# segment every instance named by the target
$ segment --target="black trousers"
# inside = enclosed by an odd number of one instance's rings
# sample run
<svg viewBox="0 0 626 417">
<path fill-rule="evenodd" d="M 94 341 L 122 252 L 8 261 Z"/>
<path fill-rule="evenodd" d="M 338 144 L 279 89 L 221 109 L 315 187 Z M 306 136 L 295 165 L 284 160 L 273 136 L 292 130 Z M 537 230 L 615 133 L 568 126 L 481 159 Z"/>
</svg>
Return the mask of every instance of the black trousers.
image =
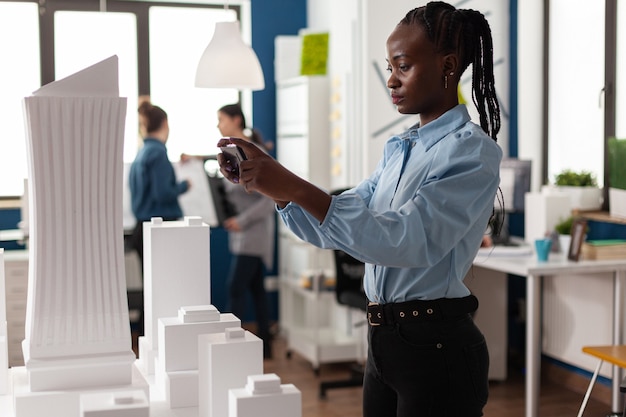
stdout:
<svg viewBox="0 0 626 417">
<path fill-rule="evenodd" d="M 368 337 L 369 341 L 368 355 L 364 380 L 363 417 L 478 417 L 483 415 L 482 410 L 487 401 L 488 393 L 488 375 L 489 359 L 485 339 L 474 323 L 469 313 L 454 317 L 443 317 L 438 320 L 410 321 L 369 327 Z"/>
</svg>

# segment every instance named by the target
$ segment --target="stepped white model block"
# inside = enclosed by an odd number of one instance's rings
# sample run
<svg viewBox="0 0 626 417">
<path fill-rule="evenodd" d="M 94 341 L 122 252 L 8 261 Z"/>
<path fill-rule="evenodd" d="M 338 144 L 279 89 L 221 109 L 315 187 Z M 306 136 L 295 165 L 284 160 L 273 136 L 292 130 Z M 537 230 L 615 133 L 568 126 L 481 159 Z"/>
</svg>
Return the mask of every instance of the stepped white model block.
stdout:
<svg viewBox="0 0 626 417">
<path fill-rule="evenodd" d="M 241 320 L 231 313 L 224 313 L 217 316 L 215 320 L 203 322 L 184 323 L 177 317 L 163 318 L 159 320 L 159 344 L 161 347 L 159 357 L 159 362 L 162 366 L 163 370 L 167 372 L 175 371 L 194 370 L 198 369 L 198 337 L 203 334 L 222 333 L 228 328 L 241 328 Z"/>
<path fill-rule="evenodd" d="M 198 337 L 202 334 L 223 333 L 228 328 L 241 328 L 241 321 L 231 313 L 220 314 L 218 310 L 211 305 L 203 306 L 180 307 L 178 317 L 163 318 L 159 319 L 159 354 L 156 360 L 155 371 L 157 384 L 165 393 L 167 402 L 170 408 L 191 407 L 198 406 Z M 207 321 L 202 322 L 196 321 L 200 317 L 206 317 Z M 188 316 L 193 316 L 190 320 Z"/>
<path fill-rule="evenodd" d="M 76 417 L 82 417 L 80 413 L 82 398 L 86 395 L 92 395 L 118 396 L 127 397 L 129 392 L 141 391 L 149 402 L 150 388 L 142 374 L 136 367 L 132 366 L 132 376 L 129 384 L 122 385 L 45 391 L 34 393 L 30 391 L 28 373 L 25 367 L 14 367 L 11 371 L 13 383 L 14 417 L 37 417 L 41 416 Z M 117 414 L 117 416 L 126 416 L 126 414 Z"/>
<path fill-rule="evenodd" d="M 106 393 L 84 394 L 80 396 L 80 417 L 149 417 L 150 413 L 150 405 L 144 392 L 140 390 L 133 390 L 129 391 L 124 391 L 113 393 Z"/>
<path fill-rule="evenodd" d="M 132 366 L 136 357 L 132 351 L 127 301 L 122 228 L 122 163 L 126 99 L 118 96 L 118 57 L 114 56 L 69 77 L 49 84 L 24 99 L 29 177 L 29 285 L 23 350 L 30 388 L 33 394 L 41 392 L 108 386 L 128 386 L 131 382 Z"/>
<path fill-rule="evenodd" d="M 229 412 L 228 417 L 302 417 L 302 401 L 301 392 L 292 384 L 281 384 L 280 378 L 275 374 L 265 374 L 263 375 L 254 375 L 248 376 L 247 383 L 245 388 L 233 389 L 229 389 Z"/>
<path fill-rule="evenodd" d="M 200 335 L 198 339 L 199 397 L 198 417 L 228 417 L 229 389 L 245 387 L 248 375 L 258 375 L 263 373 L 263 347 L 262 340 L 253 334 L 241 328 L 229 328 L 223 333 Z"/>
<path fill-rule="evenodd" d="M 546 233 L 552 232 L 557 224 L 571 215 L 569 195 L 562 193 L 534 192 L 525 194 L 525 226 L 524 237 L 525 241 L 534 245 L 534 240 L 546 237 Z"/>
<path fill-rule="evenodd" d="M 145 375 L 152 375 L 155 371 L 155 361 L 159 351 L 158 336 L 158 319 L 177 316 L 179 306 L 210 305 L 210 227 L 199 217 L 185 217 L 185 220 L 164 222 L 161 218 L 153 218 L 151 222 L 145 222 L 143 226 L 144 230 L 144 323 L 145 335 L 139 339 L 139 364 Z"/>
<path fill-rule="evenodd" d="M 8 368 L 8 336 L 6 314 L 6 284 L 4 268 L 4 249 L 0 247 L 0 395 L 7 394 L 9 385 Z"/>
</svg>

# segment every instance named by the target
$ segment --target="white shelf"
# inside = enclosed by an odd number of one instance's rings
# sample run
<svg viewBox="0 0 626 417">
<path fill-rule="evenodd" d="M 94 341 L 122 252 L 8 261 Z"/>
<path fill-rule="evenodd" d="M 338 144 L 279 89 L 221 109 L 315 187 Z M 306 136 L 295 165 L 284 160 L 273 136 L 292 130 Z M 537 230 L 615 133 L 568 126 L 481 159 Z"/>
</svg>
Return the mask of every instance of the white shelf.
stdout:
<svg viewBox="0 0 626 417">
<path fill-rule="evenodd" d="M 332 251 L 319 249 L 301 240 L 281 224 L 279 230 L 280 327 L 288 342 L 288 352 L 295 351 L 308 360 L 316 371 L 322 363 L 359 360 L 359 339 L 337 325 L 345 322 L 341 317 L 348 318 L 350 312 L 337 305 L 334 291 L 316 288 L 303 288 L 302 280 L 319 274 L 334 275 L 334 262 L 332 258 Z M 286 167 L 303 178 L 324 189 L 328 189 L 330 184 L 330 160 L 329 85 L 327 77 L 315 76 L 311 77 L 299 77 L 283 80 L 277 83 L 277 158 Z"/>
</svg>

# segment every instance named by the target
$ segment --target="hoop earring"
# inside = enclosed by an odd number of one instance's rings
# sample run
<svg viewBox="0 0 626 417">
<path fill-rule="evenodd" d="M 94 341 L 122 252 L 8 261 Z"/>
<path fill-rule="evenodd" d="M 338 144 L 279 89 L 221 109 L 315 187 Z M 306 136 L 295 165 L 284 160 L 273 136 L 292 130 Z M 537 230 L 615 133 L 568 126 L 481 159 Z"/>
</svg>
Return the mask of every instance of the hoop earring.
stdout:
<svg viewBox="0 0 626 417">
<path fill-rule="evenodd" d="M 446 75 L 444 75 L 444 88 L 447 89 L 448 87 L 448 76 Z"/>
</svg>

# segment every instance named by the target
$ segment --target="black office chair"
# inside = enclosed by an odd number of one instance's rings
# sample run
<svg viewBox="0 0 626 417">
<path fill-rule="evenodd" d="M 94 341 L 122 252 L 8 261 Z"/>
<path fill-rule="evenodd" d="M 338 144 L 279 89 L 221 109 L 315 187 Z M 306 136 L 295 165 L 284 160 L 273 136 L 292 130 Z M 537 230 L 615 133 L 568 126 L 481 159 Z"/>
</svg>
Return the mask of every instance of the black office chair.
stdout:
<svg viewBox="0 0 626 417">
<path fill-rule="evenodd" d="M 362 310 L 365 314 L 367 301 L 363 288 L 362 280 L 364 273 L 364 264 L 341 250 L 335 250 L 334 253 L 336 276 L 335 291 L 337 302 L 342 305 Z M 363 382 L 363 378 L 364 372 L 363 365 L 355 364 L 351 369 L 351 374 L 348 379 L 331 381 L 324 381 L 320 383 L 320 388 L 319 395 L 322 399 L 326 397 L 326 392 L 328 389 L 361 386 Z M 364 320 L 362 324 L 366 324 L 364 315 Z"/>
</svg>

